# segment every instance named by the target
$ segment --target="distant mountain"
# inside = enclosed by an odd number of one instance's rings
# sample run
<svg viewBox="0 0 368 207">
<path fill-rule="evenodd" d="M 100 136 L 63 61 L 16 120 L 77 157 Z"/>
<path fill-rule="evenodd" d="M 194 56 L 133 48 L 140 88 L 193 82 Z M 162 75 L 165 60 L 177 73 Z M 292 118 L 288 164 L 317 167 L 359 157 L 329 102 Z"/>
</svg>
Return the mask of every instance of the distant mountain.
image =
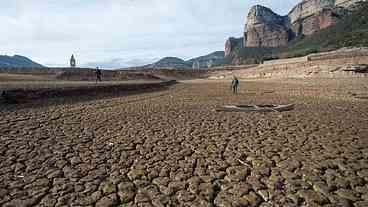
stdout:
<svg viewBox="0 0 368 207">
<path fill-rule="evenodd" d="M 33 61 L 28 58 L 23 56 L 17 55 L 12 56 L 0 55 L 0 67 L 3 68 L 23 68 L 21 67 L 30 68 L 44 68 L 44 66 Z"/>
<path fill-rule="evenodd" d="M 93 62 L 89 62 L 81 65 L 83 66 L 82 67 L 92 68 L 101 67 L 99 68 L 110 69 L 129 68 L 135 67 L 143 65 L 149 64 L 158 60 L 158 58 L 137 58 L 133 59 L 117 58 L 113 58 L 115 59 L 100 61 Z"/>
<path fill-rule="evenodd" d="M 223 51 L 217 51 L 210 54 L 203 56 L 191 59 L 187 61 L 186 62 L 193 66 L 191 67 L 193 68 L 207 68 L 224 64 L 224 60 L 225 52 Z"/>
<path fill-rule="evenodd" d="M 155 63 L 148 65 L 148 67 L 155 68 L 163 68 L 188 69 L 192 67 L 193 66 L 189 64 L 185 61 L 179 58 L 175 57 L 166 57 L 160 60 Z"/>
<path fill-rule="evenodd" d="M 184 69 L 191 69 L 204 68 L 208 68 L 210 67 L 224 64 L 224 55 L 225 55 L 224 51 L 218 51 L 207 55 L 194 58 L 191 59 L 186 61 L 182 59 L 175 57 L 166 57 L 152 64 L 144 66 L 147 68 L 163 68 Z"/>
</svg>

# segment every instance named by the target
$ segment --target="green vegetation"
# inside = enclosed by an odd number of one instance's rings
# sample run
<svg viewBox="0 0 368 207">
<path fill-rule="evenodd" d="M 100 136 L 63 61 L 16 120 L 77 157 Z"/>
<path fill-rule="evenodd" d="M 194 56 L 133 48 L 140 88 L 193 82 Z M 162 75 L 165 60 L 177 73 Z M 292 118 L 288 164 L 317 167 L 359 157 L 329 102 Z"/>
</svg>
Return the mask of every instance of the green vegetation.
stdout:
<svg viewBox="0 0 368 207">
<path fill-rule="evenodd" d="M 268 48 L 254 47 L 250 47 L 248 48 L 236 48 L 233 53 L 228 57 L 225 58 L 225 62 L 228 64 L 234 63 L 235 59 L 241 62 L 237 63 L 239 64 L 256 64 L 260 63 L 265 60 L 268 60 L 277 58 L 276 55 L 279 49 L 275 48 Z"/>
<path fill-rule="evenodd" d="M 228 63 L 233 62 L 234 58 L 240 59 L 242 64 L 257 63 L 261 62 L 265 60 L 281 58 L 299 57 L 314 53 L 335 50 L 344 47 L 361 47 L 368 46 L 368 2 L 362 2 L 356 6 L 355 10 L 351 12 L 343 11 L 338 12 L 341 19 L 337 24 L 328 28 L 319 31 L 310 36 L 300 36 L 290 42 L 288 46 L 283 48 L 244 48 L 236 49 L 234 53 L 227 60 Z"/>
</svg>

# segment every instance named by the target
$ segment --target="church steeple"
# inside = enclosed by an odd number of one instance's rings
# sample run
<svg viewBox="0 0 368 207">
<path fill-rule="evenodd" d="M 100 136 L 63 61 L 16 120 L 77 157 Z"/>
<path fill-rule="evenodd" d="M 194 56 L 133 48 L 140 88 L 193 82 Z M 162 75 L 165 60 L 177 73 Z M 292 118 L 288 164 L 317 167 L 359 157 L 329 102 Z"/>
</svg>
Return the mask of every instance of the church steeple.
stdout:
<svg viewBox="0 0 368 207">
<path fill-rule="evenodd" d="M 76 61 L 73 54 L 72 55 L 70 59 L 70 67 L 74 68 L 75 66 L 76 68 Z"/>
</svg>

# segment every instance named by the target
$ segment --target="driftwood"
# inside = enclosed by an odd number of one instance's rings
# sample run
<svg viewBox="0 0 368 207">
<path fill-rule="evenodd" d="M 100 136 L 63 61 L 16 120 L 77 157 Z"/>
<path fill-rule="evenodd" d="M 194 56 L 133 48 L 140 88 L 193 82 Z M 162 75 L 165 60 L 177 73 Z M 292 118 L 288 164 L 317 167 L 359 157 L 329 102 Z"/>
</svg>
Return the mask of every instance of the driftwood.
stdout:
<svg viewBox="0 0 368 207">
<path fill-rule="evenodd" d="M 368 65 L 366 64 L 356 64 L 358 65 L 353 65 L 349 67 L 350 68 L 343 70 L 347 72 L 363 73 L 368 73 Z"/>
<path fill-rule="evenodd" d="M 286 105 L 230 105 L 221 107 L 216 109 L 216 111 L 231 112 L 278 112 L 289 111 L 294 109 L 294 104 L 290 104 Z"/>
</svg>

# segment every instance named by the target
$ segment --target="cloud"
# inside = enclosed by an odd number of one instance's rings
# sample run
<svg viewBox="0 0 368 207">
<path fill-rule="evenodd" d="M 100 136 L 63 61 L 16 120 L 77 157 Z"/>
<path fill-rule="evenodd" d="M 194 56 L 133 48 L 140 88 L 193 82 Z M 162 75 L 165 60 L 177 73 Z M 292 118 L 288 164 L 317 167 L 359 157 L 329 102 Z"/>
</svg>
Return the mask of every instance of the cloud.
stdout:
<svg viewBox="0 0 368 207">
<path fill-rule="evenodd" d="M 160 58 L 166 56 L 177 56 L 184 58 L 198 56 L 217 50 L 223 50 L 224 40 L 230 36 L 238 36 L 242 34 L 245 16 L 252 5 L 261 4 L 270 7 L 277 13 L 285 14 L 299 1 L 293 0 L 276 1 L 272 0 L 250 1 L 228 0 L 127 0 L 106 0 L 102 1 L 92 0 L 69 0 L 65 1 L 55 0 L 13 0 L 3 2 L 0 11 L 0 20 L 4 29 L 1 34 L 0 43 L 1 53 L 11 54 L 15 53 L 25 55 L 46 65 L 67 65 L 70 54 L 75 54 L 81 64 L 109 61 L 117 58 L 125 60 L 147 60 Z"/>
</svg>

